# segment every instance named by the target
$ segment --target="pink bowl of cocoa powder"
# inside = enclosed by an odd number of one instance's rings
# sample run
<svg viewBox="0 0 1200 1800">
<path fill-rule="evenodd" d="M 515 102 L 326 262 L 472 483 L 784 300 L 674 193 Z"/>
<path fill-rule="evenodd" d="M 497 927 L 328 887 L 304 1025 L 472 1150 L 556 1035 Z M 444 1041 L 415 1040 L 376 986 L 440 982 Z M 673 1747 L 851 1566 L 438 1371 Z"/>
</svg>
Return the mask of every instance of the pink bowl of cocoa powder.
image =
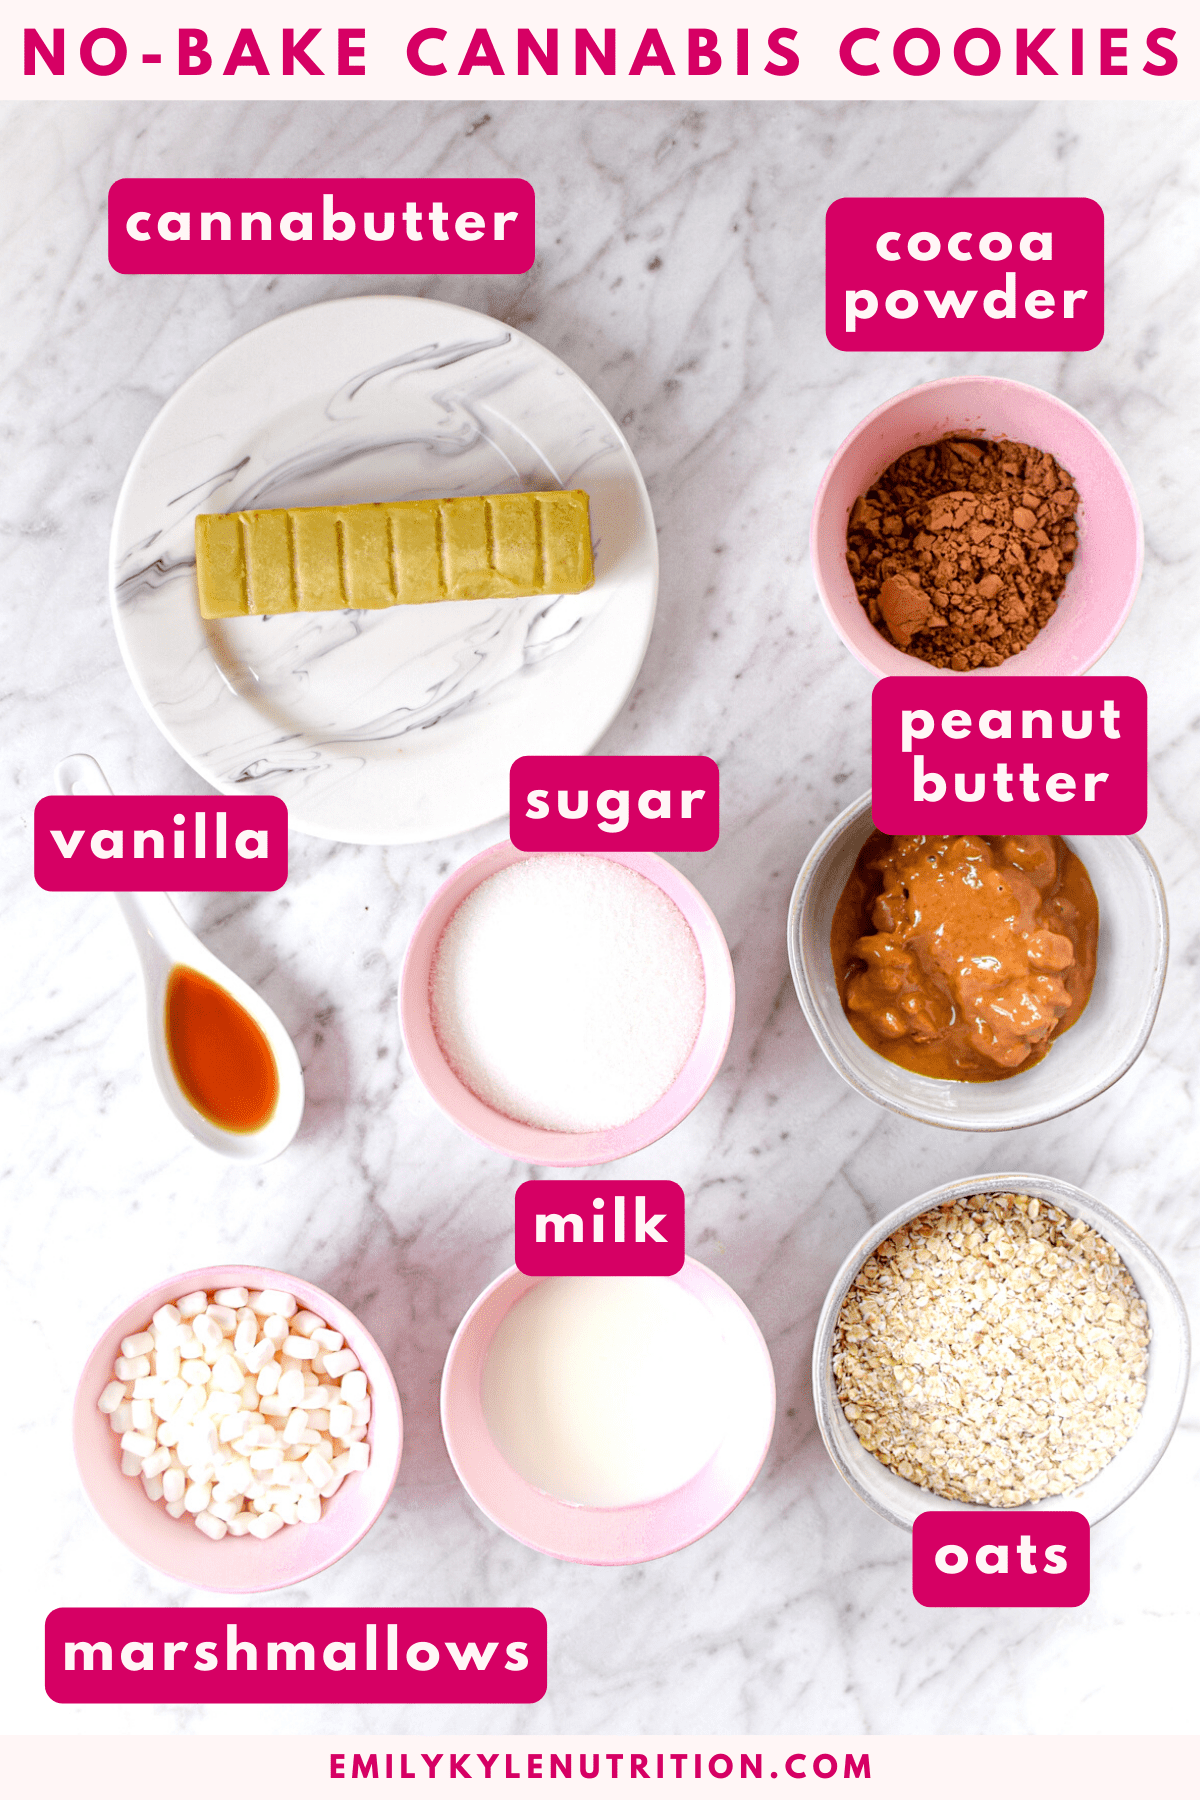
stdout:
<svg viewBox="0 0 1200 1800">
<path fill-rule="evenodd" d="M 981 674 L 1078 675 L 1090 669 L 1114 641 L 1131 608 L 1140 581 L 1143 558 L 1143 531 L 1139 508 L 1126 471 L 1107 441 L 1079 412 L 1045 390 L 1004 378 L 963 376 L 923 384 L 894 397 L 868 415 L 839 446 L 818 488 L 812 519 L 809 548 L 818 593 L 835 630 L 858 661 L 878 676 L 949 673 L 899 649 L 873 625 L 860 601 L 846 559 L 847 526 L 854 503 L 900 455 L 951 434 L 1020 442 L 1050 453 L 1071 476 L 1078 494 L 1078 550 L 1053 617 L 1024 650 Z"/>
</svg>

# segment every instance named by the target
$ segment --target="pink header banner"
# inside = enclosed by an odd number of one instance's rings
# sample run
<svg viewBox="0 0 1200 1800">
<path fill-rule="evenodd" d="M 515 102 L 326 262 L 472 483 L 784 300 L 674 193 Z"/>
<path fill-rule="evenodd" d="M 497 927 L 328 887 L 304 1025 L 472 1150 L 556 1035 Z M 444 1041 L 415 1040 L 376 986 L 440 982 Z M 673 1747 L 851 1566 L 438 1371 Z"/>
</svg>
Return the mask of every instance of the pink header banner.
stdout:
<svg viewBox="0 0 1200 1800">
<path fill-rule="evenodd" d="M 536 248 L 534 189 L 525 179 L 509 177 L 464 179 L 262 179 L 126 178 L 111 184 L 108 197 L 108 243 L 111 268 L 123 274 L 211 273 L 296 274 L 498 274 L 526 272 L 533 264 Z"/>
<path fill-rule="evenodd" d="M 971 198 L 841 198 L 826 211 L 826 336 L 835 348 L 846 351 L 1087 351 L 1099 345 L 1104 335 L 1104 214 L 1098 203 L 1088 198 Z"/>
<path fill-rule="evenodd" d="M 715 100 L 1075 101 L 1089 99 L 1185 102 L 1198 94 L 1193 15 L 1181 4 L 1114 24 L 1109 0 L 1073 0 L 1024 19 L 999 0 L 923 0 L 916 17 L 892 4 L 815 8 L 734 5 L 708 0 L 703 7 L 650 8 L 641 0 L 612 0 L 600 15 L 593 6 L 551 8 L 554 23 L 516 0 L 491 0 L 483 13 L 474 0 L 443 0 L 426 10 L 370 3 L 350 14 L 353 24 L 316 7 L 302 19 L 252 0 L 206 0 L 183 15 L 139 0 L 111 0 L 99 16 L 92 0 L 58 0 L 53 13 L 21 9 L 8 33 L 8 55 L 0 60 L 0 96 L 6 99 L 192 101 L 456 100 L 485 108 L 497 100 L 619 99 L 694 103 Z"/>
<path fill-rule="evenodd" d="M 48 1615 L 45 1628 L 45 1687 L 50 1700 L 64 1704 L 149 1703 L 168 1706 L 216 1703 L 523 1704 L 542 1699 L 547 1686 L 547 1629 L 544 1614 L 529 1607 L 406 1608 L 269 1607 L 265 1608 L 86 1608 L 59 1608 Z"/>
<path fill-rule="evenodd" d="M 717 763 L 707 756 L 667 755 L 626 756 L 525 756 L 510 765 L 510 839 L 522 851 L 600 851 L 611 849 L 664 852 L 707 851 L 718 843 L 720 826 L 720 778 Z"/>
<path fill-rule="evenodd" d="M 914 1522 L 912 1537 L 912 1589 L 918 1603 L 927 1607 L 1076 1607 L 1088 1600 L 1090 1589 L 1090 1529 L 1086 1517 L 1075 1511 L 936 1511 L 922 1512 Z"/>
<path fill-rule="evenodd" d="M 220 796 L 77 795 L 43 797 L 34 811 L 34 869 L 37 886 L 51 892 L 266 892 L 282 889 L 288 877 L 288 816 L 286 802 L 277 796 Z"/>
<path fill-rule="evenodd" d="M 681 1271 L 685 1260 L 685 1196 L 681 1185 L 667 1180 L 636 1181 L 542 1180 L 523 1182 L 516 1191 L 514 1229 L 516 1267 L 523 1273 L 533 1277 L 598 1275 L 671 1276 Z"/>
<path fill-rule="evenodd" d="M 876 828 L 891 834 L 1050 834 L 1128 835 L 1142 830 L 1147 816 L 1147 697 L 1144 685 L 1133 677 L 1020 677 L 970 674 L 887 678 L 877 683 L 872 694 L 872 812 Z"/>
</svg>

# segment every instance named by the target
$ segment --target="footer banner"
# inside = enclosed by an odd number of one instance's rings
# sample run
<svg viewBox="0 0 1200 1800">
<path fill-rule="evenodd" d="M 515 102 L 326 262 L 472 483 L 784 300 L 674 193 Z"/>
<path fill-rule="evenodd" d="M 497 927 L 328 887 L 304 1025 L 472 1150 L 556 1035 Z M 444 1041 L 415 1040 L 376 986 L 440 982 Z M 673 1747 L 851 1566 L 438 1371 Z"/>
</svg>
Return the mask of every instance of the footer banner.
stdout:
<svg viewBox="0 0 1200 1800">
<path fill-rule="evenodd" d="M 774 1784 L 772 1793 L 821 1789 L 884 1796 L 889 1800 L 932 1800 L 968 1791 L 972 1800 L 1038 1800 L 1085 1792 L 1091 1800 L 1127 1800 L 1130 1794 L 1166 1795 L 1189 1792 L 1194 1772 L 1195 1738 L 849 1736 L 834 1732 L 763 1736 L 697 1737 L 452 1735 L 188 1736 L 188 1787 L 225 1781 L 236 1767 L 238 1792 L 286 1793 L 291 1800 L 379 1791 L 379 1785 L 410 1780 L 420 1784 L 545 1782 L 595 1793 L 615 1786 L 713 1792 Z M 9 1792 L 23 1795 L 86 1792 L 90 1800 L 127 1800 L 131 1771 L 162 1755 L 162 1736 L 9 1738 L 5 1745 Z"/>
</svg>

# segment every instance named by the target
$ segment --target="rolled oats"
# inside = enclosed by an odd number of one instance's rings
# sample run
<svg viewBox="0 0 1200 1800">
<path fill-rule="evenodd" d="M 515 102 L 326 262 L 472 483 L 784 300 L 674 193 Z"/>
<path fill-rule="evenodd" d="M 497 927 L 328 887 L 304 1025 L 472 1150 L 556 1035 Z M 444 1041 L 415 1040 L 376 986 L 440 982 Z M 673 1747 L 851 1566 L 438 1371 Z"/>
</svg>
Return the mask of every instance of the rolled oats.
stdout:
<svg viewBox="0 0 1200 1800">
<path fill-rule="evenodd" d="M 1012 1508 L 1072 1492 L 1098 1473 L 1133 1434 L 1143 1405 L 1150 1333 L 1146 1307 L 1116 1250 L 1097 1232 L 1044 1201 L 1017 1193 L 961 1198 L 918 1216 L 882 1243 L 864 1263 L 843 1302 L 834 1334 L 833 1367 L 839 1401 L 860 1442 L 885 1465 L 922 1487 L 949 1499 Z"/>
</svg>

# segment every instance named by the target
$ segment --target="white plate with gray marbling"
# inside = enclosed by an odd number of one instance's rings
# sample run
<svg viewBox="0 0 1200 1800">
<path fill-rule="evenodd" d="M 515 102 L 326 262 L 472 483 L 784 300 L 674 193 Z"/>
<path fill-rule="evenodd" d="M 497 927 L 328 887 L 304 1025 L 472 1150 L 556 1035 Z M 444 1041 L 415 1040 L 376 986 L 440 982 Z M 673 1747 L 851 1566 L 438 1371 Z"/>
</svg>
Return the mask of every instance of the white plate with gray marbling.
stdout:
<svg viewBox="0 0 1200 1800">
<path fill-rule="evenodd" d="M 509 763 L 522 754 L 590 752 L 625 702 L 649 644 L 657 591 L 657 544 L 646 487 L 621 431 L 586 384 L 543 347 L 492 318 L 428 299 L 369 296 L 336 300 L 285 315 L 235 341 L 198 370 L 163 407 L 134 457 L 119 498 L 111 543 L 110 586 L 119 644 L 138 693 L 164 735 L 202 777 L 226 793 L 274 793 L 287 800 L 292 825 L 316 837 L 363 843 L 419 842 L 466 831 L 507 813 Z M 202 621 L 195 589 L 194 520 L 198 512 L 560 488 L 583 487 L 590 497 L 597 582 L 583 595 Z"/>
</svg>

